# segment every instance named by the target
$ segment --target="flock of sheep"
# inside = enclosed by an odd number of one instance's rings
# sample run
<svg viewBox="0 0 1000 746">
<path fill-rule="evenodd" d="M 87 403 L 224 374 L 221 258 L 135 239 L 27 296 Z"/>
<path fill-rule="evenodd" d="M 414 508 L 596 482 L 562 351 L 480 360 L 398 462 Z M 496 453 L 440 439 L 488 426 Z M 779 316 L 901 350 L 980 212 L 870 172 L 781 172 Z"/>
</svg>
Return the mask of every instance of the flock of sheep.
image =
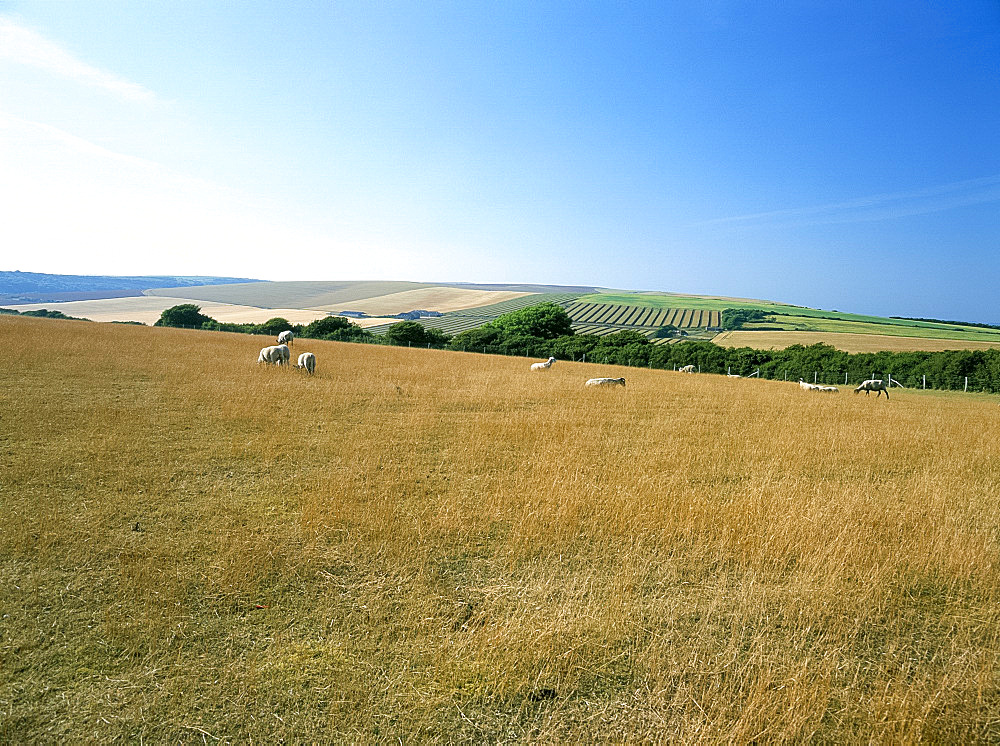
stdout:
<svg viewBox="0 0 1000 746">
<path fill-rule="evenodd" d="M 889 398 L 888 385 L 882 379 L 871 379 L 863 382 L 854 390 L 855 394 L 865 390 L 866 395 L 873 391 L 877 391 L 879 397 L 884 391 L 887 399 Z M 585 386 L 591 386 L 616 385 L 625 386 L 625 378 L 594 378 L 586 381 Z M 802 389 L 823 392 L 839 393 L 839 389 L 834 386 L 827 386 L 810 384 L 799 378 L 799 384 Z M 540 371 L 549 369 L 555 361 L 555 357 L 549 357 L 548 361 L 532 363 L 530 367 L 530 371 Z M 677 372 L 686 373 L 692 373 L 696 372 L 696 366 L 692 364 L 679 368 Z M 739 378 L 739 375 L 728 374 L 728 378 Z"/>
<path fill-rule="evenodd" d="M 280 332 L 277 339 L 279 344 L 262 348 L 258 357 L 257 363 L 274 364 L 280 366 L 289 364 L 291 355 L 289 347 L 293 342 L 294 336 L 291 330 Z M 302 352 L 298 358 L 296 367 L 305 370 L 311 375 L 315 373 L 316 359 L 312 352 Z"/>
<path fill-rule="evenodd" d="M 277 338 L 278 345 L 261 348 L 257 363 L 274 364 L 280 366 L 289 364 L 291 355 L 289 347 L 293 343 L 294 335 L 289 329 L 280 333 Z M 854 393 L 865 391 L 867 396 L 872 391 L 877 391 L 879 397 L 884 392 L 888 400 L 889 394 L 887 383 L 880 379 L 871 379 L 863 382 L 855 389 Z M 312 352 L 304 352 L 299 355 L 295 368 L 304 369 L 311 375 L 315 373 L 316 358 Z M 619 378 L 590 378 L 583 384 L 588 387 L 599 386 L 626 386 L 625 377 Z M 826 386 L 807 383 L 800 377 L 799 382 L 800 387 L 805 390 L 835 393 L 840 393 L 836 386 Z M 557 359 L 550 356 L 547 361 L 531 363 L 530 368 L 531 372 L 548 370 Z M 683 373 L 695 373 L 695 365 L 685 365 L 678 370 Z M 732 378 L 738 378 L 738 375 L 728 375 Z"/>
<path fill-rule="evenodd" d="M 888 383 L 881 379 L 869 379 L 861 383 L 854 391 L 855 394 L 864 391 L 868 395 L 873 391 L 878 391 L 877 398 L 884 392 L 888 401 L 889 397 Z M 829 386 L 810 384 L 799 378 L 799 384 L 802 389 L 806 390 L 835 393 L 839 393 L 839 389 L 834 386 Z"/>
</svg>

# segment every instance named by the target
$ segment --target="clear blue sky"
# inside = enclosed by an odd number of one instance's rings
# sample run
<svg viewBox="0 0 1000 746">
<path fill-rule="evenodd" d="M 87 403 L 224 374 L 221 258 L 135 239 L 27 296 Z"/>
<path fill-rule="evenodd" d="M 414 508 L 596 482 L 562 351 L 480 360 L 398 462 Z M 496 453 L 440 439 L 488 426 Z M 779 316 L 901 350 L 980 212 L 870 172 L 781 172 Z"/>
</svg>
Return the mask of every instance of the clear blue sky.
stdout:
<svg viewBox="0 0 1000 746">
<path fill-rule="evenodd" d="M 223 274 L 271 279 L 381 279 L 578 284 L 757 297 L 858 312 L 1000 321 L 1000 1 L 950 2 L 502 2 L 149 2 L 0 2 L 0 269 L 77 273 Z"/>
</svg>

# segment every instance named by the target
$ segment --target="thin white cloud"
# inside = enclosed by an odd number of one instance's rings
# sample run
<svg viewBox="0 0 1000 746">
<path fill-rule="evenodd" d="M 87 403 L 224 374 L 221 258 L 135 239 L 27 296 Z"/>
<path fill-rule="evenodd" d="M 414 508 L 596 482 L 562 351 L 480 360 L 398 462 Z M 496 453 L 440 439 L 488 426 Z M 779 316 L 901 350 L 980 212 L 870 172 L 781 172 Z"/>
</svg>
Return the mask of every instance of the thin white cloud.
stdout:
<svg viewBox="0 0 1000 746">
<path fill-rule="evenodd" d="M 112 73 L 95 67 L 77 58 L 58 45 L 39 34 L 16 23 L 8 17 L 0 17 L 0 57 L 23 65 L 37 68 L 58 76 L 66 78 L 126 100 L 153 104 L 157 99 L 154 93 L 141 86 L 126 80 Z"/>
<path fill-rule="evenodd" d="M 834 203 L 733 216 L 698 222 L 695 226 L 728 225 L 820 224 L 869 222 L 925 214 L 979 204 L 1000 201 L 1000 174 L 981 178 L 959 181 L 911 191 L 877 195 Z"/>
</svg>

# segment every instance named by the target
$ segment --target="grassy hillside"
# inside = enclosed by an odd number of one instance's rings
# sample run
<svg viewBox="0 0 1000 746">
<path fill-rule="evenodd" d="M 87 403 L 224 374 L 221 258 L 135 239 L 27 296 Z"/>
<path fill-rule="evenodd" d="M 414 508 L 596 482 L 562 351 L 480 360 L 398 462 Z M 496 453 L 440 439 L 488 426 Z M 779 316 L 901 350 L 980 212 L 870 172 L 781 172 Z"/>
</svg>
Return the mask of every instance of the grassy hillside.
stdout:
<svg viewBox="0 0 1000 746">
<path fill-rule="evenodd" d="M 817 315 L 777 315 L 773 321 L 746 324 L 743 329 L 750 331 L 756 329 L 769 330 L 825 332 L 891 336 L 930 339 L 940 339 L 1000 343 L 1000 329 L 943 324 L 931 322 L 920 322 L 872 317 L 843 318 L 851 315 L 842 314 L 840 318 L 828 318 Z"/>
<path fill-rule="evenodd" d="M 760 350 L 783 349 L 796 344 L 806 346 L 822 342 L 849 353 L 889 351 L 899 352 L 908 351 L 936 351 L 962 349 L 986 349 L 1000 346 L 1000 341 L 977 341 L 922 337 L 900 336 L 873 333 L 867 334 L 825 331 L 725 331 L 712 338 L 715 344 L 726 347 L 749 347 Z"/>
<path fill-rule="evenodd" d="M 392 323 L 378 318 L 418 309 L 443 312 L 445 316 L 421 319 L 420 323 L 453 334 L 487 324 L 504 312 L 543 302 L 557 302 L 565 307 L 578 333 L 605 335 L 624 330 L 636 330 L 650 337 L 664 324 L 678 326 L 692 339 L 712 339 L 722 322 L 723 309 L 759 308 L 775 315 L 764 322 L 745 324 L 743 332 L 762 332 L 762 337 L 740 335 L 746 346 L 765 348 L 775 346 L 774 332 L 810 332 L 812 340 L 841 345 L 841 349 L 871 349 L 872 344 L 885 337 L 908 338 L 909 342 L 891 342 L 889 349 L 938 349 L 921 340 L 948 340 L 950 348 L 974 348 L 986 343 L 1000 343 L 1000 330 L 958 324 L 890 318 L 815 309 L 753 299 L 600 289 L 593 287 L 450 283 L 435 284 L 387 281 L 298 281 L 294 282 L 261 282 L 151 289 L 143 291 L 153 298 L 168 298 L 170 303 L 191 302 L 216 308 L 232 321 L 257 321 L 279 315 L 294 321 L 309 321 L 327 312 L 360 311 L 377 318 L 361 322 L 375 333 L 384 333 Z M 150 313 L 160 305 L 148 297 L 128 300 L 79 302 L 76 307 L 67 307 L 64 313 L 98 319 L 150 321 Z M 855 341 L 843 335 L 870 335 L 875 339 Z M 39 304 L 17 308 L 39 308 Z M 676 338 L 657 342 L 677 342 Z"/>
<path fill-rule="evenodd" d="M 1000 427 L 1000 409 L 992 397 L 893 392 L 892 402 L 849 396 L 812 397 L 793 384 L 560 362 L 545 374 L 530 374 L 523 359 L 296 340 L 319 357 L 316 378 L 254 364 L 259 341 L 240 335 L 0 317 L 0 338 L 9 360 L 0 370 L 0 497 L 0 741 L 73 741 L 652 741 L 997 741 L 1000 700 L 1000 441 L 980 435 Z M 626 389 L 586 390 L 581 383 L 591 375 L 627 375 Z"/>
</svg>

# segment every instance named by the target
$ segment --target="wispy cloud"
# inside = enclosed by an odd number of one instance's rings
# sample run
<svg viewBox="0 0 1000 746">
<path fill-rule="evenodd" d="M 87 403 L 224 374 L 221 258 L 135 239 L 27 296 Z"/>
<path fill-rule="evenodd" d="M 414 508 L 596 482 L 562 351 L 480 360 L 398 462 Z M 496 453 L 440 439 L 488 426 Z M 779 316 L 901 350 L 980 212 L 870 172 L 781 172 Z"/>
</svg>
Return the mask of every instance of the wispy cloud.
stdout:
<svg viewBox="0 0 1000 746">
<path fill-rule="evenodd" d="M 137 273 L 141 266 L 169 275 L 168 267 L 182 267 L 194 274 L 240 274 L 274 276 L 274 256 L 287 255 L 289 247 L 317 256 L 340 256 L 335 243 L 323 234 L 285 214 L 281 208 L 260 197 L 221 184 L 180 173 L 153 161 L 115 152 L 53 126 L 0 114 L 0 141 L 9 147 L 0 148 L 0 203 L 6 208 L 0 226 L 0 246 L 12 248 L 0 258 L 0 262 L 29 262 L 21 267 L 46 267 L 40 271 L 87 272 L 98 267 L 113 274 Z M 360 272 L 369 259 L 360 253 L 354 261 Z"/>
<path fill-rule="evenodd" d="M 948 183 L 911 191 L 883 194 L 826 204 L 732 216 L 699 222 L 695 226 L 726 225 L 759 225 L 792 224 L 806 225 L 869 222 L 930 213 L 990 202 L 1000 201 L 1000 174 L 985 177 Z"/>
<path fill-rule="evenodd" d="M 154 93 L 141 86 L 126 80 L 112 73 L 93 66 L 79 59 L 58 45 L 39 34 L 14 22 L 11 18 L 0 16 L 0 56 L 16 63 L 37 68 L 99 90 L 126 100 L 153 103 L 158 99 Z"/>
</svg>

